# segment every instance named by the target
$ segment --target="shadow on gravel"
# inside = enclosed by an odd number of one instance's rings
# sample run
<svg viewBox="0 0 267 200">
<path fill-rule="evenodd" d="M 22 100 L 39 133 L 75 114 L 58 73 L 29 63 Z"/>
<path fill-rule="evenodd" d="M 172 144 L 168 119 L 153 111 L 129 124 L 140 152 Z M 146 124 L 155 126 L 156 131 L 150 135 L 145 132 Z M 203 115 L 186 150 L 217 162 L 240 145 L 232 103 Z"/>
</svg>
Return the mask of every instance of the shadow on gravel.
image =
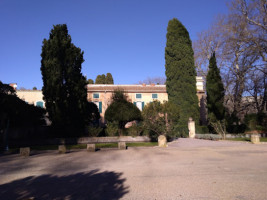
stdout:
<svg viewBox="0 0 267 200">
<path fill-rule="evenodd" d="M 40 176 L 32 176 L 1 185 L 0 186 L 0 195 L 1 199 L 9 200 L 20 199 L 28 199 L 33 196 L 35 200 L 57 199 L 79 200 L 92 199 L 103 199 L 116 200 L 121 198 L 129 192 L 129 187 L 124 186 L 125 179 L 122 178 L 122 173 L 108 172 L 109 171 L 102 172 L 98 172 L 98 170 L 96 170 L 86 173 L 79 173 L 66 176 L 54 176 L 49 174 Z"/>
</svg>

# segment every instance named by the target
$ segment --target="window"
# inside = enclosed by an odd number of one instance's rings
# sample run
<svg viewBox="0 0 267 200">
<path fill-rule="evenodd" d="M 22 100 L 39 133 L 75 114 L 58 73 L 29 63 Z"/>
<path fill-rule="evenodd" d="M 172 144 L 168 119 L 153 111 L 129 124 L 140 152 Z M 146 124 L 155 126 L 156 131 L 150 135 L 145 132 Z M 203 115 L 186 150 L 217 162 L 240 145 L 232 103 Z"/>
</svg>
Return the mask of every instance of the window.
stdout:
<svg viewBox="0 0 267 200">
<path fill-rule="evenodd" d="M 37 103 L 36 101 L 36 106 L 39 107 L 43 108 L 43 102 L 42 101 L 38 101 Z"/>
<path fill-rule="evenodd" d="M 158 94 L 152 94 L 152 99 L 157 99 L 158 98 Z"/>
<path fill-rule="evenodd" d="M 142 94 L 136 94 L 136 99 L 141 99 L 142 98 Z"/>
<path fill-rule="evenodd" d="M 99 93 L 94 93 L 93 96 L 93 98 L 98 99 L 99 97 Z"/>
</svg>

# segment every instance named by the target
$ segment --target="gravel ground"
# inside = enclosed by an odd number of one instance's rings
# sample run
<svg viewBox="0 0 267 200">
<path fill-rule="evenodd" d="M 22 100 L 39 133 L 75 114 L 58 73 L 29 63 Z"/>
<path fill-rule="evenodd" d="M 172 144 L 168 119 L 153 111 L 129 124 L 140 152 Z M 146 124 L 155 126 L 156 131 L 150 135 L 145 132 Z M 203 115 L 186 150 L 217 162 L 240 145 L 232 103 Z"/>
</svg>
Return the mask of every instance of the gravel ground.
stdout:
<svg viewBox="0 0 267 200">
<path fill-rule="evenodd" d="M 34 152 L 30 157 L 24 158 L 17 155 L 0 155 L 0 200 L 26 199 L 33 196 L 35 200 L 44 199 L 122 199 L 175 200 L 232 200 L 267 200 L 267 144 L 255 145 L 243 142 L 198 140 L 194 139 L 181 139 L 177 141 L 170 143 L 168 148 L 150 147 L 134 147 L 123 150 L 107 149 L 89 153 L 85 150 L 73 151 L 66 154 L 59 154 L 55 151 Z"/>
</svg>

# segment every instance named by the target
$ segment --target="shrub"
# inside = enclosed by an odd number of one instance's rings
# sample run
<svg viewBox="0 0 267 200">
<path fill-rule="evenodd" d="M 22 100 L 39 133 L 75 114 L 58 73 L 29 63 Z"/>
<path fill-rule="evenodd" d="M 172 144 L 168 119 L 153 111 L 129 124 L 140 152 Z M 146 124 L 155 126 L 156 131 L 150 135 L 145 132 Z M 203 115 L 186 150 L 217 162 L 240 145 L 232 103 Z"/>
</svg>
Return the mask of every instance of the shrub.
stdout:
<svg viewBox="0 0 267 200">
<path fill-rule="evenodd" d="M 207 126 L 197 126 L 195 127 L 196 129 L 196 134 L 205 134 L 209 133 L 209 130 Z"/>
<path fill-rule="evenodd" d="M 244 119 L 245 129 L 248 130 L 264 130 L 267 125 L 267 115 L 264 113 L 253 113 L 251 114 L 247 114 Z"/>
<path fill-rule="evenodd" d="M 222 139 L 222 136 L 214 134 L 196 134 L 195 138 L 198 139 L 213 140 L 218 140 Z"/>
<path fill-rule="evenodd" d="M 103 129 L 100 127 L 88 126 L 87 130 L 88 128 L 88 136 L 91 137 L 95 137 L 99 136 L 99 135 L 102 131 Z"/>
<path fill-rule="evenodd" d="M 189 137 L 189 131 L 188 126 L 182 125 L 177 125 L 175 126 L 174 127 L 173 132 L 173 136 L 185 138 Z"/>
<path fill-rule="evenodd" d="M 106 132 L 108 136 L 118 136 L 118 132 L 119 130 L 118 126 L 118 122 L 109 122 L 107 125 L 106 130 L 105 128 L 105 132 Z"/>
<path fill-rule="evenodd" d="M 128 135 L 133 136 L 140 136 L 141 132 L 142 134 L 143 128 L 141 125 L 137 124 L 134 123 L 131 127 L 127 129 L 127 131 Z"/>
</svg>

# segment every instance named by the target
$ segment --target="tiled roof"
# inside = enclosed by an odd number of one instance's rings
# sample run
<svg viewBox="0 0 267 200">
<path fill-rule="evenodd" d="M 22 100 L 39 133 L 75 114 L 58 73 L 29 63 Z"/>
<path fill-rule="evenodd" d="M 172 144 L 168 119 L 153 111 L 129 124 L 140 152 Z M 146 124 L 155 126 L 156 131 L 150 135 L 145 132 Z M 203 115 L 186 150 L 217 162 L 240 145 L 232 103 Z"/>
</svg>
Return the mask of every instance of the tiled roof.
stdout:
<svg viewBox="0 0 267 200">
<path fill-rule="evenodd" d="M 112 92 L 116 89 L 120 89 L 125 91 L 128 92 L 149 92 L 147 93 L 153 92 L 162 93 L 166 93 L 166 86 L 164 85 L 115 85 L 95 84 L 91 84 L 87 85 L 87 91 L 90 92 L 95 92 L 97 91 L 102 92 L 100 91 Z"/>
</svg>

